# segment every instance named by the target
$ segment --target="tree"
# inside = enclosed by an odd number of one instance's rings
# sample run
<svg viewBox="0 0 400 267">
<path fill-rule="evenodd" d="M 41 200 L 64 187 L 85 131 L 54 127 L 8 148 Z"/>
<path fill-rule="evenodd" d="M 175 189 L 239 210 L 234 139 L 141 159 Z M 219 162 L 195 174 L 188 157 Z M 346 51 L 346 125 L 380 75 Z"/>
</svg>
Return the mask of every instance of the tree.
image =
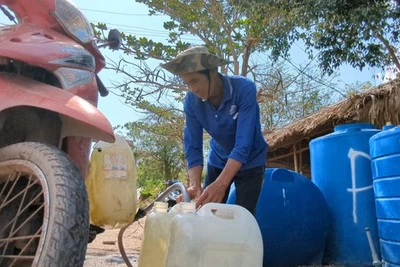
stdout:
<svg viewBox="0 0 400 267">
<path fill-rule="evenodd" d="M 299 68 L 297 73 L 295 73 L 287 67 L 281 66 L 278 71 L 273 72 L 266 70 L 260 70 L 261 75 L 267 74 L 269 78 L 265 81 L 271 81 L 271 85 L 265 85 L 270 87 L 274 84 L 279 84 L 273 93 L 276 101 L 259 101 L 261 118 L 262 125 L 265 133 L 269 132 L 296 120 L 307 116 L 317 111 L 324 106 L 331 104 L 345 96 L 335 88 L 334 77 L 326 78 L 318 71 L 311 67 L 307 66 L 303 68 Z"/>
<path fill-rule="evenodd" d="M 274 30 L 269 31 L 265 42 L 269 44 L 274 58 L 287 57 L 290 47 L 298 40 L 303 40 L 310 57 L 317 51 L 320 65 L 324 72 L 330 74 L 344 63 L 348 63 L 352 66 L 361 70 L 367 66 L 384 68 L 394 64 L 399 71 L 400 65 L 397 53 L 400 30 L 399 26 L 400 18 L 399 1 L 383 0 L 316 0 L 310 1 L 288 0 L 264 0 L 253 4 L 237 5 L 249 12 L 257 14 L 265 14 L 266 11 L 275 10 L 275 12 L 268 13 L 270 18 L 264 22 L 264 27 L 269 28 L 271 21 L 276 21 Z"/>
<path fill-rule="evenodd" d="M 150 118 L 145 122 L 136 122 L 128 123 L 125 127 L 128 131 L 128 138 L 132 139 L 134 144 L 134 148 L 138 169 L 138 187 L 142 188 L 141 195 L 145 197 L 151 196 L 155 196 L 164 189 L 164 182 L 169 180 L 178 179 L 184 179 L 184 159 L 182 151 L 182 141 L 180 136 L 175 136 L 173 131 L 167 131 L 171 126 L 182 124 L 179 120 L 172 124 L 166 121 L 174 118 L 166 118 L 162 115 L 157 118 L 156 117 Z"/>
</svg>

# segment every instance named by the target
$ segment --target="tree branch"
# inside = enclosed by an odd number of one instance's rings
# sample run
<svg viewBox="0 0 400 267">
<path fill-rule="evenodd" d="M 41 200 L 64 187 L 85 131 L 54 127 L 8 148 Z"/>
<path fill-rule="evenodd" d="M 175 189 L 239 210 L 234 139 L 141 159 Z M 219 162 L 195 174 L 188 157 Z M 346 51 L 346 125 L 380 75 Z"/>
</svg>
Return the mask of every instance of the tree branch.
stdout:
<svg viewBox="0 0 400 267">
<path fill-rule="evenodd" d="M 400 69 L 400 63 L 395 51 L 392 45 L 390 45 L 389 41 L 382 36 L 372 25 L 368 23 L 369 28 L 370 28 L 376 37 L 381 41 L 388 51 L 389 54 L 393 62 L 397 68 L 399 71 Z"/>
</svg>

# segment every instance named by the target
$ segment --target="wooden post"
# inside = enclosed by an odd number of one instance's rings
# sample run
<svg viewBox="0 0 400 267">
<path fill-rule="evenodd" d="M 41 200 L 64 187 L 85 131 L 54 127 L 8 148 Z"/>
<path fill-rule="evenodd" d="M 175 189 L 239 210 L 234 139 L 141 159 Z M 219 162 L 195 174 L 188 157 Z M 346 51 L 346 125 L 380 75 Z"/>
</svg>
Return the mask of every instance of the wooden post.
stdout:
<svg viewBox="0 0 400 267">
<path fill-rule="evenodd" d="M 295 144 L 293 145 L 294 151 L 294 164 L 295 172 L 298 172 L 299 170 L 298 166 L 297 153 L 297 145 Z"/>
<path fill-rule="evenodd" d="M 299 152 L 300 150 L 299 155 L 299 162 L 300 166 L 299 169 L 300 167 L 299 173 L 302 174 L 303 174 L 303 155 L 302 157 L 303 153 L 301 148 L 301 142 L 299 145 Z"/>
<path fill-rule="evenodd" d="M 295 154 L 294 153 L 293 151 L 291 152 L 290 152 L 286 154 L 274 157 L 268 158 L 268 160 L 273 161 L 275 161 L 281 159 L 287 158 Z M 297 150 L 297 153 L 304 152 L 304 151 L 308 151 L 310 149 L 307 147 L 300 149 Z"/>
</svg>

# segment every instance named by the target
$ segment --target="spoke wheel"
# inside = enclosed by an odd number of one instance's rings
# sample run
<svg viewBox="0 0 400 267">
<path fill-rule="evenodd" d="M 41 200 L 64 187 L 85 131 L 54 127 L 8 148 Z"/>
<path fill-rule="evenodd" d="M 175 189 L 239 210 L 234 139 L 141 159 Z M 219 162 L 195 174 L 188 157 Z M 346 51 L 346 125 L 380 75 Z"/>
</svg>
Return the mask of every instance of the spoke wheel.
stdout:
<svg viewBox="0 0 400 267">
<path fill-rule="evenodd" d="M 52 146 L 35 143 L 20 143 L 0 149 L 0 266 L 83 266 L 89 233 L 88 210 L 88 203 L 84 180 L 76 167 L 72 162 L 63 152 Z"/>
</svg>

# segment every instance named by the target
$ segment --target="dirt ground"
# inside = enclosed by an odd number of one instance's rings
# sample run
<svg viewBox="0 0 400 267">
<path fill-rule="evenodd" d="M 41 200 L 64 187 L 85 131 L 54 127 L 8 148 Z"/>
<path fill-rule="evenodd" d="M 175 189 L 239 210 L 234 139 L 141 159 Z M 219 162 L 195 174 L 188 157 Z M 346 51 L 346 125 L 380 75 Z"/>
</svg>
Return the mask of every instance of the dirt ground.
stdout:
<svg viewBox="0 0 400 267">
<path fill-rule="evenodd" d="M 97 236 L 95 240 L 91 243 L 88 246 L 84 267 L 95 267 L 102 266 L 100 267 L 119 266 L 126 266 L 126 265 L 120 253 L 118 246 L 118 237 L 119 229 L 115 229 L 111 230 L 107 230 L 103 233 Z M 137 267 L 137 263 L 140 251 L 140 247 L 142 242 L 145 218 L 143 218 L 126 229 L 123 235 L 123 242 L 125 251 L 133 267 Z"/>
</svg>

